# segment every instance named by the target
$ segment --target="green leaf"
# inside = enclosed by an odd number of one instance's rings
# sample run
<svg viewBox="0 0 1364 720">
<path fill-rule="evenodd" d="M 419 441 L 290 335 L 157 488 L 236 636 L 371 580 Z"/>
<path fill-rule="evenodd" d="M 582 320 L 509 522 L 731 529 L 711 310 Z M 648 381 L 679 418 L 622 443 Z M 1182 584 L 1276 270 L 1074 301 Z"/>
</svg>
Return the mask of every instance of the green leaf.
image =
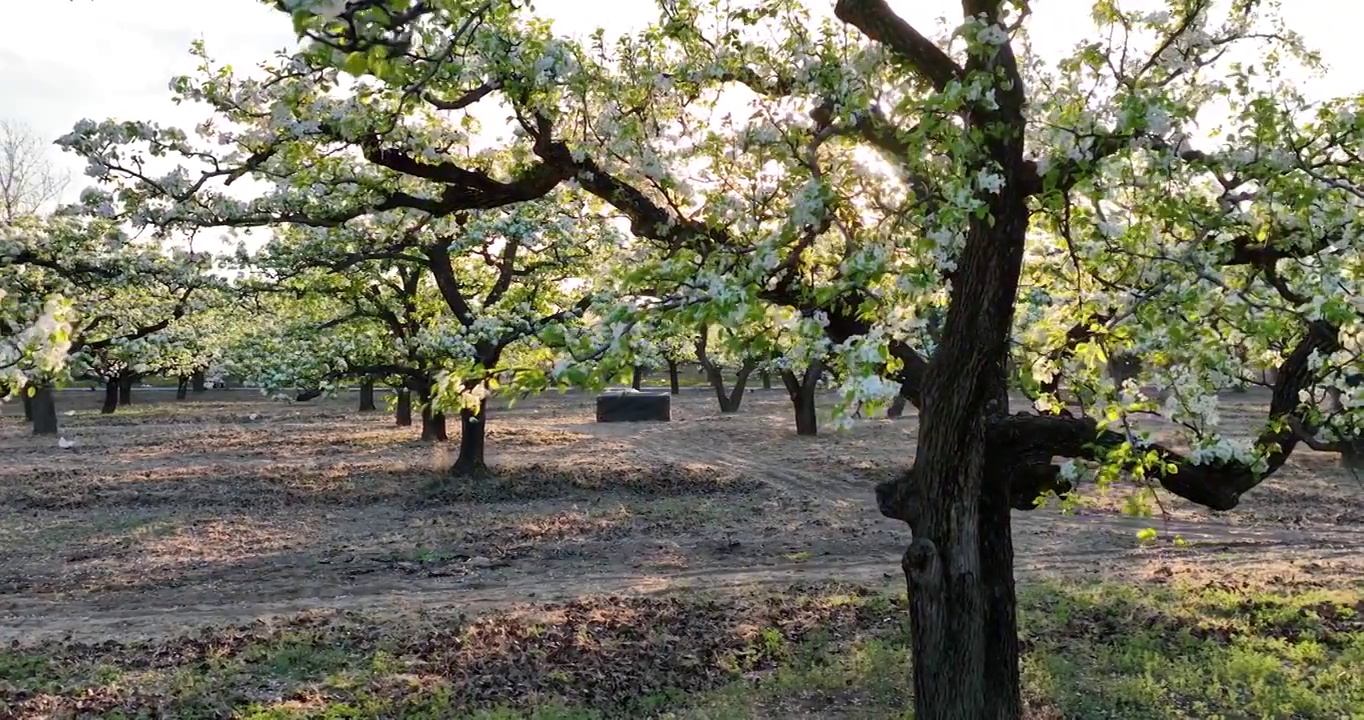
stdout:
<svg viewBox="0 0 1364 720">
<path fill-rule="evenodd" d="M 347 56 L 341 67 L 342 70 L 354 76 L 358 77 L 363 75 L 369 70 L 369 58 L 367 54 L 363 52 L 353 52 Z"/>
<path fill-rule="evenodd" d="M 295 11 L 292 15 L 292 24 L 297 37 L 302 38 L 306 33 L 307 23 L 311 16 L 307 11 Z"/>
<path fill-rule="evenodd" d="M 1144 543 L 1151 542 L 1155 540 L 1157 536 L 1157 533 L 1154 528 L 1146 528 L 1141 530 L 1137 534 L 1137 539 Z"/>
</svg>

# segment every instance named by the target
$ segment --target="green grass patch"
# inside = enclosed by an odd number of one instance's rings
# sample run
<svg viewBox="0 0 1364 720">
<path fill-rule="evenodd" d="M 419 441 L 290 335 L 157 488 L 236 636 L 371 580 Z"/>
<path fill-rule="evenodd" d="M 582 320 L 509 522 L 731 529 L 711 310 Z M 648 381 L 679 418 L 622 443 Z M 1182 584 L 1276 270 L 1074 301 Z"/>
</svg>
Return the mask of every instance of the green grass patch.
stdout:
<svg viewBox="0 0 1364 720">
<path fill-rule="evenodd" d="M 908 634 L 902 600 L 845 584 L 791 587 L 777 594 L 725 599 L 710 597 L 597 598 L 540 606 L 536 612 L 384 623 L 357 615 L 311 615 L 270 624 L 214 629 L 163 642 L 17 647 L 0 651 L 0 717 L 158 717 L 270 720 L 366 718 L 473 718 L 479 720 L 596 720 L 659 717 L 692 720 L 831 717 L 909 718 Z M 1358 593 L 1318 591 L 1284 594 L 1227 586 L 1188 588 L 1034 583 L 1021 592 L 1024 691 L 1030 712 L 1038 718 L 1335 718 L 1364 716 L 1364 601 Z"/>
</svg>

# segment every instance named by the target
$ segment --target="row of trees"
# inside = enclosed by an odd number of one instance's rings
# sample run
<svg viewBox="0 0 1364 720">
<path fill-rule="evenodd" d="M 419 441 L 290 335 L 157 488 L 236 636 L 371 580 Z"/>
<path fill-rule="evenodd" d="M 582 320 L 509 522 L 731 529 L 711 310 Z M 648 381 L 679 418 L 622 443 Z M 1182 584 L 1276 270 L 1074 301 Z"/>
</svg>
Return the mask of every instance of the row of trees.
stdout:
<svg viewBox="0 0 1364 720">
<path fill-rule="evenodd" d="M 272 239 L 235 259 L 251 321 L 234 341 L 246 372 L 277 392 L 302 386 L 321 393 L 346 378 L 381 378 L 414 396 L 438 436 L 446 413 L 460 415 L 461 446 L 455 474 L 480 471 L 487 396 L 601 382 L 633 367 L 692 354 L 713 379 L 722 356 L 741 369 L 736 393 L 715 382 L 722 406 L 740 397 L 748 375 L 769 363 L 793 395 L 801 432 L 813 432 L 813 387 L 823 372 L 836 376 L 843 409 L 913 403 L 921 421 L 912 471 L 876 489 L 881 511 L 914 531 L 904 562 L 911 607 L 916 718 L 1020 717 L 1010 512 L 1085 480 L 1127 480 L 1224 511 L 1285 463 L 1298 444 L 1331 450 L 1360 429 L 1364 391 L 1347 383 L 1361 352 L 1360 97 L 1308 102 L 1290 77 L 1317 60 L 1262 0 L 1171 0 L 1156 11 L 1094 1 L 1095 33 L 1056 63 L 1031 51 L 1026 1 L 964 0 L 953 32 L 934 39 L 895 14 L 884 0 L 839 0 L 828 18 L 798 0 L 669 0 L 656 23 L 619 39 L 558 37 L 547 20 L 516 4 L 461 0 L 284 1 L 302 43 L 249 76 L 215 64 L 199 45 L 200 72 L 173 81 L 176 99 L 207 104 L 213 117 L 192 134 L 147 122 L 83 121 L 59 144 L 86 159 L 97 186 L 82 195 L 83 217 L 50 218 L 39 232 L 72 239 L 39 261 L 7 262 L 6 288 L 36 272 L 43 282 L 4 307 L 11 386 L 107 339 L 121 350 L 200 314 L 194 298 L 220 291 L 192 255 L 142 252 L 115 228 L 147 229 L 154 235 L 269 227 Z M 1217 392 L 1236 383 L 1269 384 L 1273 399 L 1259 435 L 1246 441 L 1218 431 Z M 81 299 L 84 278 L 108 276 L 139 312 L 101 320 L 96 302 L 70 309 L 56 298 Z M 1189 451 L 1156 443 L 1134 423 L 1148 413 L 1176 423 Z M 1106 368 L 1115 357 L 1138 358 L 1118 382 Z M 1033 406 L 1011 413 L 1010 387 L 1027 392 Z M 242 177 L 258 182 L 259 193 L 231 188 Z M 101 332 L 51 330 L 80 322 Z"/>
</svg>

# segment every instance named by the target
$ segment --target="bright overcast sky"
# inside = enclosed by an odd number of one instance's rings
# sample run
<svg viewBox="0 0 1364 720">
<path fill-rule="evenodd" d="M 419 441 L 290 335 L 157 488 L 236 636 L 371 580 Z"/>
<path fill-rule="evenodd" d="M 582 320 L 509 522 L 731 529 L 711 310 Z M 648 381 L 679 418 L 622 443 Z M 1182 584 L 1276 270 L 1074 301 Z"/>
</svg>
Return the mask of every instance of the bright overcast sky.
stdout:
<svg viewBox="0 0 1364 720">
<path fill-rule="evenodd" d="M 189 128 L 203 118 L 202 109 L 172 105 L 167 85 L 171 76 L 193 72 L 194 62 L 186 50 L 193 39 L 204 38 L 212 57 L 240 68 L 250 67 L 295 42 L 288 17 L 256 0 L 0 0 L 0 118 L 24 123 L 43 139 L 56 139 L 82 118 L 148 119 Z M 1315 94 L 1334 95 L 1364 92 L 1364 75 L 1352 69 L 1358 27 L 1364 26 L 1364 3 L 1359 0 L 1285 0 L 1287 22 L 1321 52 L 1334 71 L 1312 88 Z M 652 0 L 536 0 L 537 10 L 554 18 L 561 31 L 577 34 L 604 24 L 610 37 L 630 30 L 655 17 Z M 1079 39 L 1086 30 L 1089 0 L 1033 0 L 1035 13 L 1029 28 L 1040 49 L 1059 50 Z M 945 0 L 891 0 L 910 19 L 931 31 L 934 17 L 960 10 L 958 4 Z M 68 191 L 73 197 L 85 183 L 80 175 L 83 164 L 53 149 L 53 158 L 76 176 Z M 810 0 L 831 7 L 834 0 Z"/>
</svg>

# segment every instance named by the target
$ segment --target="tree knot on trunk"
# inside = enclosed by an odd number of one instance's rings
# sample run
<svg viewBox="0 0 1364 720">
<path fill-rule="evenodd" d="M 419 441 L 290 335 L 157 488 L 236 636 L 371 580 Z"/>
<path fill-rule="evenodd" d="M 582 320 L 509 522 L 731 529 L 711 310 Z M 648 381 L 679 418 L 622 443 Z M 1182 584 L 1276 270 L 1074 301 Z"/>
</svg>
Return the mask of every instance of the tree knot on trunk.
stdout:
<svg viewBox="0 0 1364 720">
<path fill-rule="evenodd" d="M 911 542 L 902 558 L 902 568 L 911 587 L 917 590 L 931 591 L 941 586 L 941 565 L 936 545 L 926 538 L 916 537 Z"/>
</svg>

